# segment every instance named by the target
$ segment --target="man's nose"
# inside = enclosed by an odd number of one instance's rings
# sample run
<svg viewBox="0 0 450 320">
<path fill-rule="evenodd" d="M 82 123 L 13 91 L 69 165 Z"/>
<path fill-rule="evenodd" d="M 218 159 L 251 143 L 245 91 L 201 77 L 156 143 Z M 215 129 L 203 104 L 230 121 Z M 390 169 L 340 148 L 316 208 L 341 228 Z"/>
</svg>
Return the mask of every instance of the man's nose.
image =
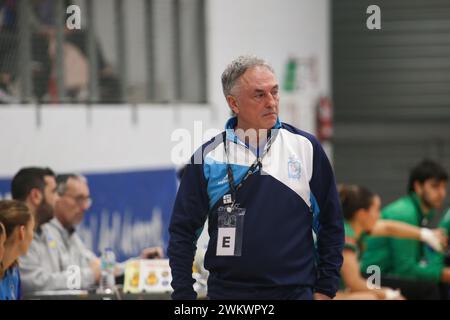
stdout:
<svg viewBox="0 0 450 320">
<path fill-rule="evenodd" d="M 81 207 L 83 211 L 84 212 L 88 210 L 90 208 L 91 204 L 85 201 L 86 202 L 83 202 Z"/>
<path fill-rule="evenodd" d="M 266 103 L 266 107 L 269 108 L 275 108 L 277 105 L 278 101 L 277 97 L 270 93 L 266 95 L 268 96 Z"/>
</svg>

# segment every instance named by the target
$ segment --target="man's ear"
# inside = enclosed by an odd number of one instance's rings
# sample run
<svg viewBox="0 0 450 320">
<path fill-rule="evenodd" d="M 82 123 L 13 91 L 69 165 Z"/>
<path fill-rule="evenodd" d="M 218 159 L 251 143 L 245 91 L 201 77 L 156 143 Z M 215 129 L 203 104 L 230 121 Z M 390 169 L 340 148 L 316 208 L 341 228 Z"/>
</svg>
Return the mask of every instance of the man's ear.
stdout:
<svg viewBox="0 0 450 320">
<path fill-rule="evenodd" d="M 29 201 L 35 206 L 38 206 L 42 201 L 43 196 L 42 192 L 38 189 L 37 188 L 33 188 L 30 192 L 30 193 L 28 197 Z"/>
<path fill-rule="evenodd" d="M 414 191 L 417 195 L 421 195 L 422 193 L 422 184 L 421 182 L 416 180 L 417 181 L 414 181 L 413 185 Z"/>
<path fill-rule="evenodd" d="M 236 114 L 240 113 L 239 112 L 239 106 L 236 97 L 232 96 L 233 95 L 228 95 L 226 99 L 231 110 Z"/>
</svg>

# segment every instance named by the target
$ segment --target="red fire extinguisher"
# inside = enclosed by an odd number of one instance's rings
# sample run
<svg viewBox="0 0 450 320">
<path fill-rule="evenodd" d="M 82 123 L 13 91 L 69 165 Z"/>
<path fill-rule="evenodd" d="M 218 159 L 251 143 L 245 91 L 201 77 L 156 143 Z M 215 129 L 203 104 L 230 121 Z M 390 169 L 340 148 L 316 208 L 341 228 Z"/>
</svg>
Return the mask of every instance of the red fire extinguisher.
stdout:
<svg viewBox="0 0 450 320">
<path fill-rule="evenodd" d="M 333 134 L 333 108 L 332 103 L 330 98 L 325 96 L 321 96 L 319 100 L 316 111 L 317 134 L 317 138 L 322 142 L 328 141 L 332 138 Z"/>
</svg>

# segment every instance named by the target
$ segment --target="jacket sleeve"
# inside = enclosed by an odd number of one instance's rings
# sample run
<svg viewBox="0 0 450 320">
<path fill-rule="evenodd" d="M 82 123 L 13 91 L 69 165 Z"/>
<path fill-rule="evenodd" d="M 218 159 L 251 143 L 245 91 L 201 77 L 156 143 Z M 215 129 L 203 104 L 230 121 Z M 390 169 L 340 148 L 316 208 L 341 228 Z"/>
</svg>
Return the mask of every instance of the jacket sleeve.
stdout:
<svg viewBox="0 0 450 320">
<path fill-rule="evenodd" d="M 171 218 L 169 229 L 170 238 L 168 248 L 168 255 L 173 279 L 171 284 L 174 290 L 172 294 L 172 299 L 196 299 L 196 293 L 193 288 L 194 280 L 192 277 L 192 270 L 194 257 L 196 249 L 196 242 L 205 222 L 209 208 L 209 202 L 207 192 L 207 184 L 204 176 L 202 164 L 194 164 L 193 160 L 186 166 L 176 198 Z"/>
<path fill-rule="evenodd" d="M 447 233 L 448 236 L 450 233 L 450 207 L 443 216 L 439 224 L 439 227 L 445 229 L 445 230 Z"/>
<path fill-rule="evenodd" d="M 315 292 L 321 293 L 330 297 L 334 297 L 339 287 L 340 271 L 343 261 L 342 251 L 343 249 L 345 236 L 343 218 L 335 181 L 334 174 L 328 159 L 324 151 L 319 143 L 316 140 L 314 145 L 313 166 L 313 174 L 310 183 L 312 204 L 314 216 L 314 227 L 317 238 L 317 276 L 315 284 Z"/>
<path fill-rule="evenodd" d="M 436 282 L 440 280 L 441 275 L 444 265 L 441 263 L 435 263 L 439 260 L 433 259 L 427 264 L 423 264 L 419 261 L 421 254 L 420 255 L 421 246 L 424 246 L 423 250 L 426 250 L 425 245 L 419 241 L 406 239 L 393 238 L 389 238 L 389 243 L 394 253 L 392 257 L 393 268 L 396 275 Z M 397 215 L 397 221 L 401 221 L 415 226 L 414 221 L 409 220 L 405 215 L 399 216 Z M 436 258 L 440 256 L 435 254 Z"/>
</svg>

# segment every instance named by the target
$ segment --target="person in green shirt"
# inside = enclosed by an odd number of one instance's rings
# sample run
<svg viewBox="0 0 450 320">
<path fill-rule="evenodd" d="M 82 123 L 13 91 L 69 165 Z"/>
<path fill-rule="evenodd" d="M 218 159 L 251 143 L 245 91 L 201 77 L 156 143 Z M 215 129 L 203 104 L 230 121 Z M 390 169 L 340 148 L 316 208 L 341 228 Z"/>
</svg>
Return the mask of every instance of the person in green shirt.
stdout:
<svg viewBox="0 0 450 320">
<path fill-rule="evenodd" d="M 423 291 L 423 287 L 429 284 L 446 283 L 450 283 L 450 268 L 446 268 L 441 255 L 432 254 L 430 248 L 416 240 L 398 239 L 384 237 L 378 238 L 368 236 L 365 240 L 366 249 L 362 256 L 361 270 L 363 273 L 371 266 L 375 265 L 379 267 L 383 277 L 392 279 L 407 280 L 413 285 L 420 283 L 412 293 L 415 297 Z M 418 227 L 426 226 L 435 214 L 437 209 L 441 208 L 446 195 L 448 175 L 444 168 L 436 162 L 429 160 L 424 160 L 411 170 L 409 179 L 407 195 L 388 205 L 382 211 L 382 219 L 400 221 Z"/>
<path fill-rule="evenodd" d="M 380 214 L 381 200 L 379 196 L 362 186 L 340 184 L 338 188 L 344 218 L 345 238 L 345 243 L 343 253 L 344 260 L 341 272 L 342 281 L 341 288 L 336 299 L 403 299 L 399 291 L 386 287 L 369 287 L 367 280 L 363 278 L 360 272 L 359 260 L 361 248 L 361 240 L 365 234 L 370 234 L 374 236 L 385 236 L 407 238 L 426 242 L 438 251 L 442 251 L 447 240 L 442 234 L 440 230 L 432 230 L 425 228 L 418 228 L 402 222 L 385 220 L 379 220 Z"/>
<path fill-rule="evenodd" d="M 439 223 L 438 227 L 442 229 L 448 237 L 450 233 L 450 208 L 448 208 L 444 213 Z M 446 252 L 442 254 L 436 253 L 431 253 L 435 255 L 434 256 L 435 262 L 437 259 L 437 263 L 442 263 L 446 266 L 450 266 L 450 250 L 447 245 L 447 250 Z"/>
<path fill-rule="evenodd" d="M 446 235 L 450 234 L 450 206 L 445 213 L 440 221 L 439 226 L 441 228 L 448 234 Z"/>
</svg>

